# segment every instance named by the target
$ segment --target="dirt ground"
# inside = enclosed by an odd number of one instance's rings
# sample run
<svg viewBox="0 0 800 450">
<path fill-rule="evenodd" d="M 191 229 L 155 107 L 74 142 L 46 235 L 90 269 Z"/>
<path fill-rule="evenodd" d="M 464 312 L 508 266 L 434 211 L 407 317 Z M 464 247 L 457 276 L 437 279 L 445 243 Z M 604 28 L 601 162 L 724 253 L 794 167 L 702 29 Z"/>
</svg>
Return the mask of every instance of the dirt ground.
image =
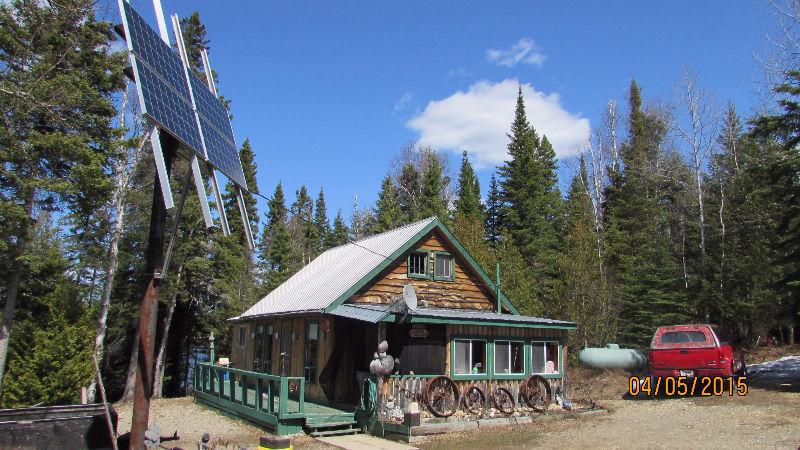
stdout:
<svg viewBox="0 0 800 450">
<path fill-rule="evenodd" d="M 209 433 L 212 439 L 213 448 L 224 449 L 257 448 L 260 437 L 269 433 L 243 421 L 222 415 L 211 409 L 195 403 L 192 397 L 157 399 L 151 402 L 150 424 L 158 424 L 162 436 L 171 436 L 176 430 L 181 440 L 163 443 L 167 445 L 187 449 L 196 449 L 204 433 Z M 132 416 L 132 403 L 120 403 L 113 405 L 119 414 L 118 423 L 118 435 L 129 432 Z M 294 448 L 313 449 L 321 449 L 334 448 L 307 436 L 299 436 L 293 439 Z"/>
<path fill-rule="evenodd" d="M 572 368 L 569 379 L 574 380 L 569 387 L 573 403 L 594 403 L 610 412 L 603 414 L 538 422 L 534 424 L 476 430 L 433 437 L 415 445 L 424 449 L 493 448 L 784 448 L 800 449 L 800 392 L 785 392 L 776 387 L 772 389 L 751 388 L 746 396 L 639 399 L 626 399 L 627 375 L 616 371 L 595 371 L 582 368 Z M 193 450 L 204 432 L 210 433 L 216 448 L 255 448 L 264 431 L 239 420 L 227 417 L 194 402 L 191 398 L 155 400 L 152 404 L 151 422 L 159 425 L 162 435 L 170 435 L 177 430 L 181 440 L 167 444 Z M 776 359 L 789 354 L 800 355 L 800 348 L 761 349 L 747 357 L 748 365 Z M 311 450 L 334 448 L 307 436 L 293 438 L 293 448 Z M 132 404 L 115 404 L 118 413 L 120 434 L 129 430 Z"/>
</svg>

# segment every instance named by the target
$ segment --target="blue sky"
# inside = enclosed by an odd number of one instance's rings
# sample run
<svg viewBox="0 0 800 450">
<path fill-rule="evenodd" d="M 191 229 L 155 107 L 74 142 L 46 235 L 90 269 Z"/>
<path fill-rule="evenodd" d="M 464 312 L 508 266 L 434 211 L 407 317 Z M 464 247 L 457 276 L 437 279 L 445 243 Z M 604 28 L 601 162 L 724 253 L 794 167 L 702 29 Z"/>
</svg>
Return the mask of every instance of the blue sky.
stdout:
<svg viewBox="0 0 800 450">
<path fill-rule="evenodd" d="M 591 127 L 599 123 L 599 113 L 610 98 L 624 106 L 626 89 L 634 76 L 641 84 L 646 99 L 671 100 L 683 67 L 690 65 L 721 104 L 731 99 L 742 114 L 749 114 L 761 101 L 756 91 L 763 75 L 753 55 L 762 51 L 773 19 L 764 3 L 739 1 L 697 2 L 473 2 L 461 1 L 359 2 L 351 1 L 235 2 L 162 0 L 165 12 L 185 16 L 198 10 L 211 40 L 210 60 L 220 78 L 219 91 L 232 100 L 233 126 L 239 143 L 249 137 L 257 156 L 259 189 L 268 196 L 281 179 L 290 204 L 296 188 L 305 183 L 313 194 L 324 186 L 331 217 L 341 208 L 349 216 L 356 193 L 361 205 L 372 205 L 392 159 L 406 143 L 419 140 L 449 153 L 451 175 L 455 178 L 462 148 L 472 151 L 484 193 L 494 166 L 505 155 L 505 137 L 512 118 L 516 85 L 523 85 L 533 126 L 551 136 L 560 155 L 572 154 Z M 132 0 L 132 5 L 154 24 L 151 0 Z M 562 184 L 567 184 L 572 171 L 565 164 L 561 171 Z"/>
</svg>

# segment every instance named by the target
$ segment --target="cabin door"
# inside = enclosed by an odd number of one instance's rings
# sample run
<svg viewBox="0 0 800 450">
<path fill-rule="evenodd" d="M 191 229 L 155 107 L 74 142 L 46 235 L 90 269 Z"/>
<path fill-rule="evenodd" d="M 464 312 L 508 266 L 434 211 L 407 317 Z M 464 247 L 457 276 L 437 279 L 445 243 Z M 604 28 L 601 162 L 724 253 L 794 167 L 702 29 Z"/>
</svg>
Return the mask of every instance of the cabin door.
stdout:
<svg viewBox="0 0 800 450">
<path fill-rule="evenodd" d="M 280 337 L 280 376 L 290 376 L 291 364 L 292 331 L 292 320 L 284 320 L 282 323 Z"/>
<path fill-rule="evenodd" d="M 259 323 L 256 328 L 254 339 L 253 367 L 253 371 L 264 373 L 271 373 L 273 337 L 274 330 L 273 325 L 269 324 Z"/>
</svg>

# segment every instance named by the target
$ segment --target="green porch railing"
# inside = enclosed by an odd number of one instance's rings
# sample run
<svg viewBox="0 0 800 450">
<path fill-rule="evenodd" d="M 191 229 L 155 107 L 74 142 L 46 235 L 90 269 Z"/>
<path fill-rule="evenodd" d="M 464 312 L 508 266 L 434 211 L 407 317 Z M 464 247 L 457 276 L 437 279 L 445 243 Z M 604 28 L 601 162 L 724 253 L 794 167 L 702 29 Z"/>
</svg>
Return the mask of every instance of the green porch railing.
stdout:
<svg viewBox="0 0 800 450">
<path fill-rule="evenodd" d="M 194 388 L 196 399 L 224 411 L 249 419 L 273 429 L 279 434 L 288 434 L 300 431 L 305 417 L 305 377 L 284 377 L 270 374 L 253 372 L 205 363 L 197 363 L 195 367 Z"/>
</svg>

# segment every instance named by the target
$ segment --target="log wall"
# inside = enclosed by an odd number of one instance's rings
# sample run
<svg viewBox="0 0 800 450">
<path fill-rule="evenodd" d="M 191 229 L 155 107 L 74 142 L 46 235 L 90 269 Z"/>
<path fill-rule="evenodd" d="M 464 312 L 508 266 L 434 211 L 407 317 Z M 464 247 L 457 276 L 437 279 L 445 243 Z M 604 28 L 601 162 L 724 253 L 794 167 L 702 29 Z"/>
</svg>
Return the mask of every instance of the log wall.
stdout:
<svg viewBox="0 0 800 450">
<path fill-rule="evenodd" d="M 457 256 L 455 251 L 448 246 L 445 239 L 435 231 L 422 239 L 417 246 L 402 256 L 385 270 L 372 282 L 351 297 L 350 302 L 357 303 L 388 304 L 401 297 L 403 288 L 407 284 L 412 284 L 417 292 L 418 301 L 427 300 L 429 306 L 440 308 L 490 310 L 495 309 L 494 295 L 490 287 L 486 286 L 477 274 L 468 268 L 467 262 Z M 453 281 L 436 281 L 432 279 L 435 251 L 444 251 L 453 255 L 455 263 L 455 276 Z M 431 279 L 408 278 L 408 255 L 417 251 L 430 252 L 428 268 L 431 275 Z"/>
</svg>

